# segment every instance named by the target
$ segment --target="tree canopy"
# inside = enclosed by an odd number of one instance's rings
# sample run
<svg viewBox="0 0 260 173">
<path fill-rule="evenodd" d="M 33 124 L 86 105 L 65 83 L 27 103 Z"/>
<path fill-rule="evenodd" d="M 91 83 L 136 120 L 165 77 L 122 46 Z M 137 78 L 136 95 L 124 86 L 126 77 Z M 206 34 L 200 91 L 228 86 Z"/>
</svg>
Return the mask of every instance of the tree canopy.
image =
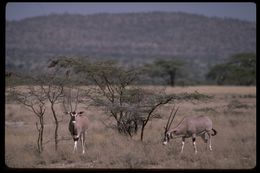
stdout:
<svg viewBox="0 0 260 173">
<path fill-rule="evenodd" d="M 226 63 L 224 63 L 213 66 L 207 74 L 207 79 L 211 81 L 220 85 L 255 85 L 256 83 L 256 55 L 253 53 L 239 53 L 241 54 L 236 54 L 230 57 Z"/>
<path fill-rule="evenodd" d="M 157 59 L 159 60 L 155 60 L 152 64 L 146 64 L 144 68 L 147 73 L 152 77 L 158 77 L 163 78 L 166 82 L 166 84 L 173 86 L 176 84 L 176 79 L 177 75 L 181 75 L 180 70 L 183 66 L 184 65 L 184 61 L 172 59 L 173 60 L 169 60 Z"/>
</svg>

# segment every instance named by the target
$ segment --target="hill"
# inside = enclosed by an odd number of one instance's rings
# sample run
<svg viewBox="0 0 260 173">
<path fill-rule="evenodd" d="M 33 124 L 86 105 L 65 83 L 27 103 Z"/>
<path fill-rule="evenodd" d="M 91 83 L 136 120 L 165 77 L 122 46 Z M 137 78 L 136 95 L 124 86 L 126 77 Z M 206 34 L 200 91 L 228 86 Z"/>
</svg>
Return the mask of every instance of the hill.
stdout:
<svg viewBox="0 0 260 173">
<path fill-rule="evenodd" d="M 61 55 L 78 56 L 87 56 L 91 58 L 114 58 L 126 65 L 137 65 L 151 61 L 156 58 L 170 58 L 177 57 L 189 62 L 189 70 L 201 77 L 207 70 L 209 66 L 223 61 L 233 54 L 243 52 L 256 52 L 256 23 L 226 18 L 208 17 L 203 16 L 177 12 L 150 12 L 148 13 L 131 13 L 113 14 L 105 13 L 89 15 L 67 14 L 53 14 L 46 16 L 33 17 L 18 21 L 6 21 L 6 66 L 7 70 L 23 71 L 44 69 L 44 64 L 49 59 L 55 56 Z"/>
</svg>

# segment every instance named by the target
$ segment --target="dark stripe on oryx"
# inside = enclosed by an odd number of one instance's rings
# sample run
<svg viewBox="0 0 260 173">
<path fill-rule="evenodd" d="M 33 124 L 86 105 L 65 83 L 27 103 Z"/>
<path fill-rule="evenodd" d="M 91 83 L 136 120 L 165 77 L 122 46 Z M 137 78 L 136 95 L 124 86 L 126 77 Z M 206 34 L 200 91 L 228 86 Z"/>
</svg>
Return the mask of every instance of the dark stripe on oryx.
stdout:
<svg viewBox="0 0 260 173">
<path fill-rule="evenodd" d="M 73 127 L 72 128 L 72 132 L 74 141 L 78 141 L 79 139 L 80 138 L 76 136 L 79 135 L 77 133 L 77 129 L 76 129 L 74 124 L 72 125 Z"/>
<path fill-rule="evenodd" d="M 73 127 L 73 132 L 72 133 L 73 135 L 77 135 L 77 130 L 73 125 L 72 129 Z"/>
<path fill-rule="evenodd" d="M 72 135 L 77 135 L 77 129 L 75 127 L 75 122 L 74 124 L 71 120 L 69 127 L 70 131 L 71 131 Z"/>
</svg>

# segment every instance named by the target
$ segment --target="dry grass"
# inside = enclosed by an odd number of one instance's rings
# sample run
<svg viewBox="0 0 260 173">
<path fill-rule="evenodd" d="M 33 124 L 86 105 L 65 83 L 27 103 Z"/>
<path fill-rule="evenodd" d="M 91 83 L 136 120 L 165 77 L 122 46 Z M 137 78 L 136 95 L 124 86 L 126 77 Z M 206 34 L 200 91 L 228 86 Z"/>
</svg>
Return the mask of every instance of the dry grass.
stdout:
<svg viewBox="0 0 260 173">
<path fill-rule="evenodd" d="M 199 87 L 186 87 L 166 88 L 166 93 L 198 92 L 214 96 L 214 98 L 206 101 L 189 102 L 185 101 L 179 101 L 180 109 L 172 126 L 177 124 L 180 119 L 185 116 L 205 114 L 212 118 L 214 128 L 219 132 L 212 140 L 213 151 L 205 151 L 205 145 L 199 137 L 197 140 L 198 154 L 194 155 L 191 139 L 186 140 L 184 153 L 180 155 L 181 139 L 177 139 L 171 142 L 166 147 L 161 144 L 163 128 L 169 114 L 171 107 L 170 103 L 160 108 L 157 113 L 162 115 L 163 119 L 155 119 L 146 126 L 144 142 L 140 142 L 139 138 L 139 134 L 132 139 L 119 135 L 113 128 L 108 128 L 101 122 L 104 121 L 108 124 L 110 120 L 103 111 L 96 107 L 91 107 L 87 110 L 83 107 L 91 123 L 90 129 L 87 135 L 87 147 L 86 154 L 82 155 L 80 146 L 77 154 L 72 154 L 73 146 L 73 139 L 59 141 L 59 150 L 55 153 L 54 148 L 53 134 L 54 124 L 50 112 L 47 112 L 44 136 L 45 141 L 51 140 L 44 145 L 44 150 L 41 155 L 36 152 L 36 135 L 35 118 L 32 113 L 22 107 L 11 102 L 6 104 L 5 118 L 7 123 L 5 129 L 5 162 L 8 167 L 17 168 L 89 168 L 139 168 L 202 169 L 250 169 L 256 166 L 256 87 L 229 87 L 203 86 Z M 70 118 L 64 115 L 59 131 L 60 137 L 71 138 L 67 126 Z M 16 126 L 14 122 L 24 122 L 20 127 Z M 61 116 L 62 111 L 57 104 L 58 111 Z M 153 89 L 150 85 L 147 89 Z"/>
</svg>

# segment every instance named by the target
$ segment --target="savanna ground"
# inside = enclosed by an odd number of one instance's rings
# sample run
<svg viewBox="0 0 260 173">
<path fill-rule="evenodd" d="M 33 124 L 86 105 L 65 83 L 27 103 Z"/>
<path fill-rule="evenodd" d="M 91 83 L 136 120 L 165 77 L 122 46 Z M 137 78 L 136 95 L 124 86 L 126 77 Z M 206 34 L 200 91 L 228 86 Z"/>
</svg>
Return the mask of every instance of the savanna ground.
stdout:
<svg viewBox="0 0 260 173">
<path fill-rule="evenodd" d="M 126 136 L 119 135 L 115 129 L 107 127 L 113 123 L 113 119 L 108 117 L 106 112 L 97 107 L 87 107 L 83 105 L 79 106 L 78 111 L 83 110 L 91 122 L 86 141 L 86 151 L 85 155 L 81 155 L 81 146 L 78 144 L 78 153 L 72 155 L 73 147 L 73 141 L 68 130 L 69 116 L 62 113 L 63 111 L 59 105 L 55 105 L 59 114 L 62 119 L 59 129 L 59 137 L 64 139 L 59 141 L 59 147 L 57 152 L 54 151 L 54 141 L 53 139 L 54 121 L 48 109 L 45 116 L 44 143 L 44 150 L 42 154 L 38 154 L 36 150 L 37 131 L 35 126 L 36 120 L 33 114 L 22 106 L 8 100 L 5 105 L 5 165 L 12 168 L 143 168 L 148 169 L 152 168 L 167 169 L 250 169 L 256 166 L 256 87 L 238 87 L 201 86 L 197 87 L 166 87 L 166 93 L 178 93 L 199 91 L 197 92 L 213 96 L 213 98 L 202 101 L 188 101 L 182 100 L 174 103 L 180 107 L 172 126 L 175 126 L 184 116 L 199 115 L 207 115 L 213 120 L 213 128 L 217 130 L 218 134 L 212 138 L 212 144 L 213 151 L 205 151 L 205 144 L 201 138 L 197 138 L 198 155 L 194 155 L 191 139 L 187 139 L 184 148 L 184 152 L 180 155 L 181 145 L 181 139 L 172 140 L 167 146 L 162 146 L 163 129 L 173 105 L 167 104 L 161 107 L 156 113 L 162 117 L 154 119 L 146 126 L 144 140 L 142 143 L 140 140 L 140 134 L 138 134 L 131 139 Z M 146 89 L 153 89 L 152 85 Z"/>
</svg>

